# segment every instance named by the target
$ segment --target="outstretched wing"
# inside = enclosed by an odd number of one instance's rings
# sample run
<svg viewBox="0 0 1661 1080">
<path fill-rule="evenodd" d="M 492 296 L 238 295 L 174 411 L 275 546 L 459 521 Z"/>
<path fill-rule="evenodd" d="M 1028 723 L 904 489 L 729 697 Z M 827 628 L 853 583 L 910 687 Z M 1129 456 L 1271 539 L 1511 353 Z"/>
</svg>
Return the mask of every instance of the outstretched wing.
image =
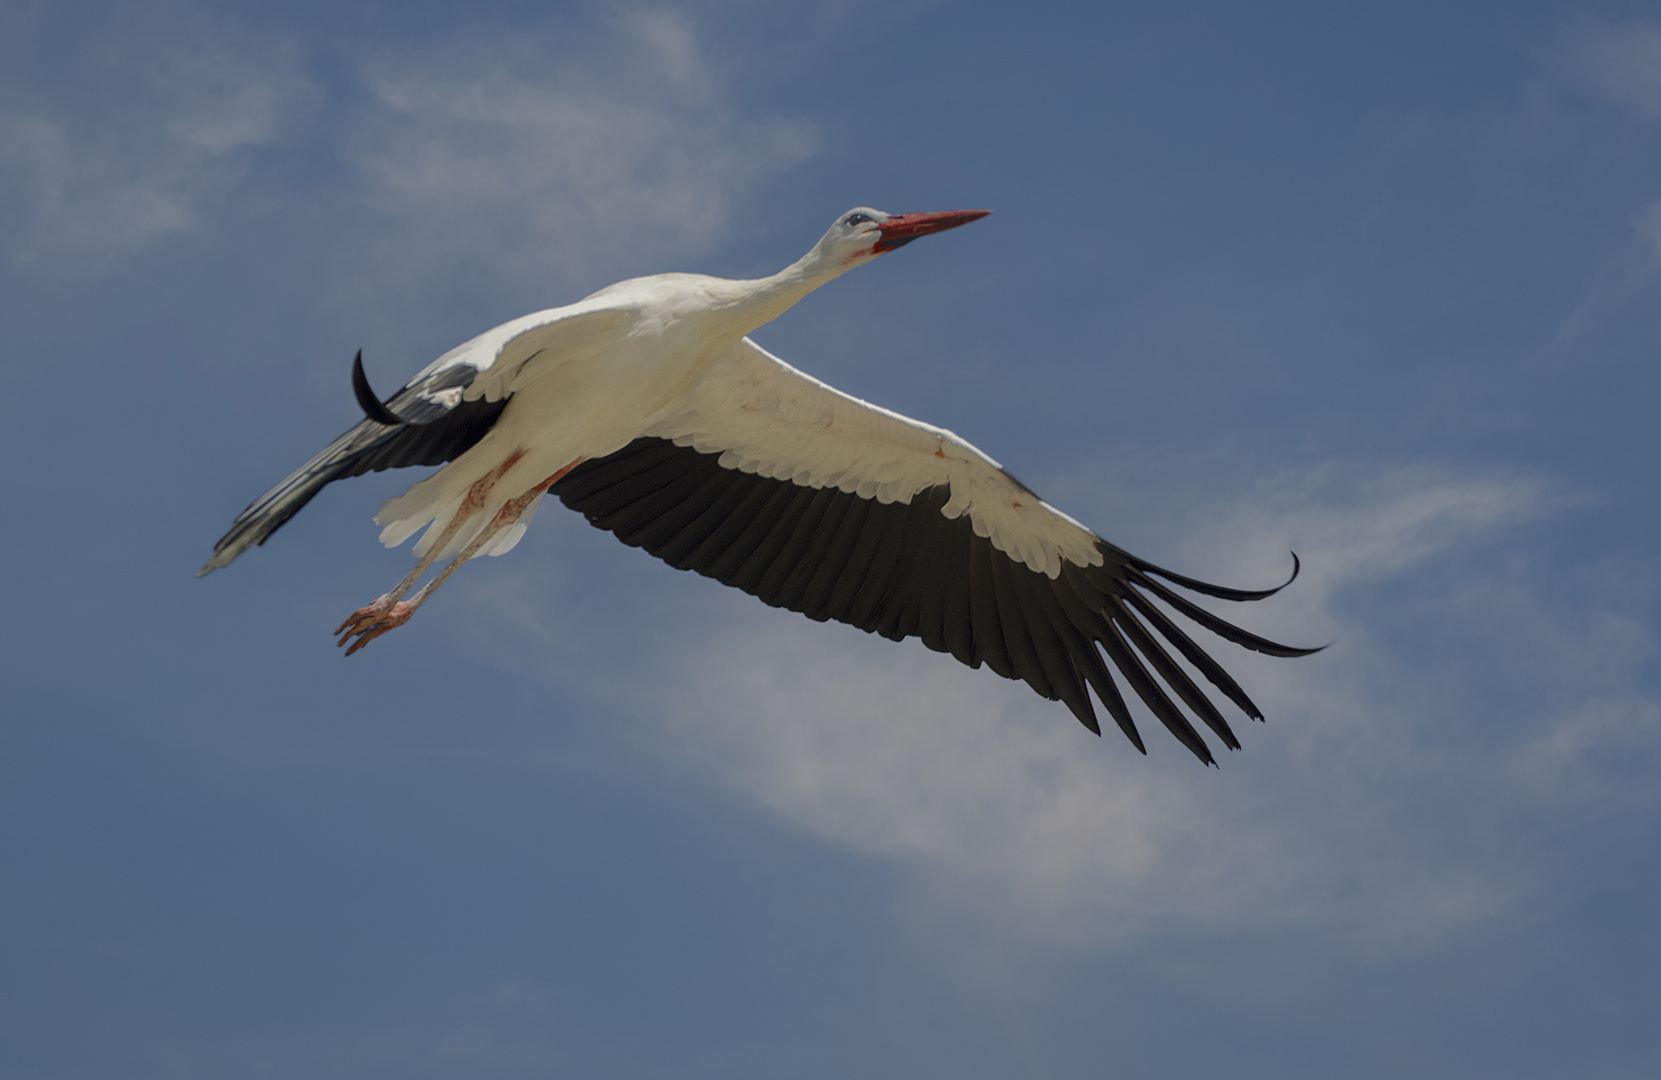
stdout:
<svg viewBox="0 0 1661 1080">
<path fill-rule="evenodd" d="M 588 301 L 530 315 L 499 326 L 439 357 L 384 404 L 402 423 L 388 424 L 370 418 L 361 421 L 241 512 L 197 576 L 227 565 L 248 548 L 260 544 L 303 508 L 324 486 L 336 480 L 397 467 L 438 465 L 453 460 L 478 442 L 495 423 L 520 381 L 538 368 L 578 351 L 621 321 L 621 314 Z"/>
<path fill-rule="evenodd" d="M 1221 694 L 1255 719 L 1263 715 L 1234 679 L 1151 599 L 1227 640 L 1271 655 L 1296 657 L 1316 650 L 1288 647 L 1249 633 L 1192 604 L 1165 583 L 1228 600 L 1258 600 L 1276 592 L 1226 589 L 1173 574 L 1117 548 L 1044 502 L 987 456 L 955 435 L 853 398 L 786 365 L 746 339 L 720 360 L 678 410 L 619 452 L 583 464 L 550 490 L 597 526 L 681 569 L 693 570 L 816 620 L 835 619 L 896 640 L 912 636 L 974 668 L 985 664 L 1004 677 L 1023 680 L 1045 698 L 1064 701 L 1083 724 L 1100 734 L 1088 686 L 1139 750 L 1146 752 L 1113 671 L 1169 730 L 1204 762 L 1214 761 L 1189 716 L 1197 717 L 1231 749 L 1240 745 L 1222 712 L 1172 657 L 1180 654 Z"/>
</svg>

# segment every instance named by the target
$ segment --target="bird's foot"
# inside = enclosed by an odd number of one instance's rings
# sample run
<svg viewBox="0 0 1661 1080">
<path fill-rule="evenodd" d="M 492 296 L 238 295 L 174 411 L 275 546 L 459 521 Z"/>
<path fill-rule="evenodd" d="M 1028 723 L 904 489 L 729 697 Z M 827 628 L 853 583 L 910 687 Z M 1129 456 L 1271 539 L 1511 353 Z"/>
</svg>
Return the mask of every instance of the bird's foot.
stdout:
<svg viewBox="0 0 1661 1080">
<path fill-rule="evenodd" d="M 407 622 L 418 604 L 406 601 L 394 601 L 389 594 L 354 612 L 334 633 L 341 635 L 337 646 L 346 646 L 354 637 L 358 639 L 347 650 L 345 655 L 350 655 L 362 648 L 371 640 Z"/>
</svg>

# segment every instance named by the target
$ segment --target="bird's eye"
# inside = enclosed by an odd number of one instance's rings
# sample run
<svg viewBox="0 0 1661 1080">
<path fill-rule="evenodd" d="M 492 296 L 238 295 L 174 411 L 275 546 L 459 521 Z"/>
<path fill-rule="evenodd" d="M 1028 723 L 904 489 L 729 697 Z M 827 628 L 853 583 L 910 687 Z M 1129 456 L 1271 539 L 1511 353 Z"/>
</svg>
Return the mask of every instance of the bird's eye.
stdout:
<svg viewBox="0 0 1661 1080">
<path fill-rule="evenodd" d="M 873 220 L 870 216 L 862 213 L 855 213 L 850 215 L 845 219 L 844 224 L 850 226 L 856 226 Z"/>
</svg>

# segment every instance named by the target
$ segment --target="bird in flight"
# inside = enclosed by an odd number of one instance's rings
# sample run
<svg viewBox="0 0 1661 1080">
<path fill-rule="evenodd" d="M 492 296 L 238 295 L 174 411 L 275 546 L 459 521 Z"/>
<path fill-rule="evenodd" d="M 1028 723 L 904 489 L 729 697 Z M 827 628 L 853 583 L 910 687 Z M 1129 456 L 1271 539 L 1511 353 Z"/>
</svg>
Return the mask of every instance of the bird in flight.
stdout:
<svg viewBox="0 0 1661 1080">
<path fill-rule="evenodd" d="M 619 282 L 579 302 L 509 321 L 442 355 L 384 403 L 371 392 L 358 355 L 352 383 L 365 418 L 243 511 L 198 575 L 226 566 L 250 546 L 262 543 L 332 481 L 399 466 L 445 466 L 380 507 L 381 540 L 391 547 L 426 529 L 413 550 L 418 563 L 392 590 L 349 616 L 336 631 L 348 655 L 403 623 L 468 559 L 511 551 L 547 493 L 633 547 L 817 620 L 835 619 L 897 641 L 912 636 L 968 665 L 1024 681 L 1046 699 L 1063 701 L 1086 728 L 1101 734 L 1088 687 L 1139 751 L 1147 752 L 1115 675 L 1203 763 L 1216 763 L 1194 717 L 1232 750 L 1240 744 L 1221 710 L 1172 655 L 1173 650 L 1220 694 L 1256 720 L 1263 715 L 1234 679 L 1177 624 L 1182 618 L 1246 649 L 1287 658 L 1315 652 L 1266 640 L 1202 609 L 1171 586 L 1229 601 L 1261 600 L 1279 590 L 1232 590 L 1175 574 L 1125 552 L 1044 501 L 984 453 L 955 434 L 851 397 L 772 356 L 748 337 L 826 282 L 918 238 L 976 221 L 986 210 L 898 214 L 859 207 L 841 216 L 805 256 L 773 276 L 747 281 L 673 272 Z M 416 582 L 443 558 L 450 561 L 412 596 Z"/>
</svg>

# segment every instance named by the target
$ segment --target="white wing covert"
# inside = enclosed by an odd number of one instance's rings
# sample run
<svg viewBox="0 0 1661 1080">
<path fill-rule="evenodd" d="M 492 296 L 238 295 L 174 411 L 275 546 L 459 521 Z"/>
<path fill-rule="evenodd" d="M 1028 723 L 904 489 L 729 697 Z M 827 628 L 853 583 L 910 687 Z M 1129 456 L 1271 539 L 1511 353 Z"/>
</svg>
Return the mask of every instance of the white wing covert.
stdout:
<svg viewBox="0 0 1661 1080">
<path fill-rule="evenodd" d="M 989 539 L 997 550 L 1054 579 L 1064 558 L 1084 567 L 1102 565 L 1096 536 L 1073 519 L 1045 503 L 986 454 L 952 432 L 907 417 L 848 395 L 794 368 L 745 338 L 705 376 L 674 414 L 648 428 L 647 434 L 720 456 L 721 466 L 814 488 L 829 487 L 881 503 L 908 502 L 922 490 L 946 483 L 954 493 L 942 512 L 951 520 L 967 513 L 976 535 Z"/>
<path fill-rule="evenodd" d="M 1116 548 L 1041 500 L 973 446 L 953 434 L 853 398 L 779 361 L 746 339 L 719 361 L 683 402 L 620 452 L 583 464 L 550 490 L 597 526 L 681 569 L 693 570 L 816 620 L 835 619 L 896 640 L 912 636 L 968 665 L 1025 681 L 1044 698 L 1064 701 L 1085 726 L 1099 733 L 1088 686 L 1139 750 L 1144 746 L 1108 663 L 1159 720 L 1204 762 L 1214 759 L 1177 699 L 1231 748 L 1240 745 L 1219 709 L 1171 656 L 1173 649 L 1249 716 L 1262 714 L 1228 673 L 1149 599 L 1154 596 L 1197 624 L 1249 649 L 1288 657 L 1309 652 L 1259 638 L 1203 610 L 1156 579 L 1229 600 L 1256 600 L 1279 590 L 1231 590 L 1172 574 Z"/>
</svg>

